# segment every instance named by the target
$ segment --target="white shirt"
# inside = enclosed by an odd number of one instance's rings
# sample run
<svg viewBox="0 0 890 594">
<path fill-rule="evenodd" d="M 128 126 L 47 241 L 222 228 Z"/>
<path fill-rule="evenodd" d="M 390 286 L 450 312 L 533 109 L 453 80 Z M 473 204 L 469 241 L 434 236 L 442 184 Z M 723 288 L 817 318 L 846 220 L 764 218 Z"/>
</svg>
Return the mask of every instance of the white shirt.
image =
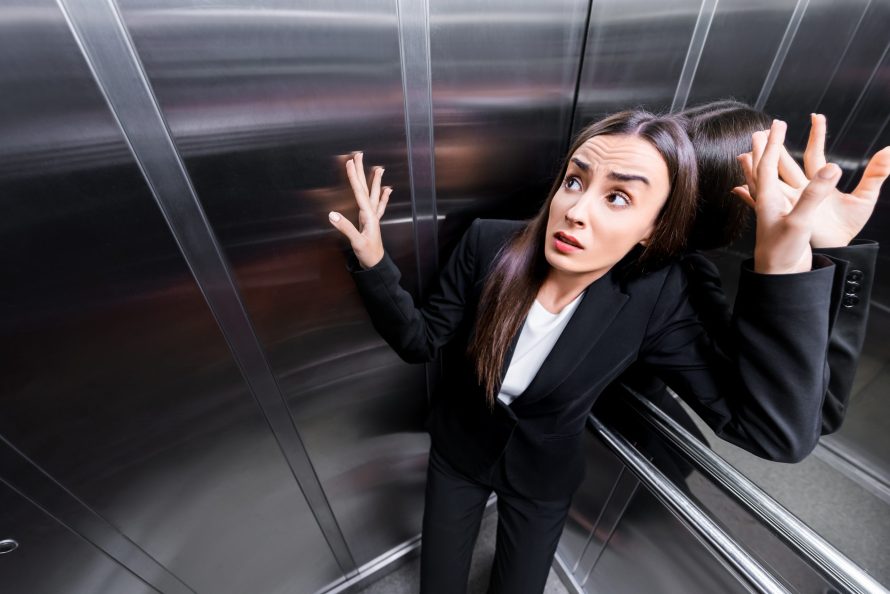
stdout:
<svg viewBox="0 0 890 594">
<path fill-rule="evenodd" d="M 508 405 L 527 388 L 537 373 L 563 331 L 584 295 L 583 291 L 580 295 L 556 314 L 549 312 L 535 299 L 523 326 L 498 395 L 499 400 Z"/>
</svg>

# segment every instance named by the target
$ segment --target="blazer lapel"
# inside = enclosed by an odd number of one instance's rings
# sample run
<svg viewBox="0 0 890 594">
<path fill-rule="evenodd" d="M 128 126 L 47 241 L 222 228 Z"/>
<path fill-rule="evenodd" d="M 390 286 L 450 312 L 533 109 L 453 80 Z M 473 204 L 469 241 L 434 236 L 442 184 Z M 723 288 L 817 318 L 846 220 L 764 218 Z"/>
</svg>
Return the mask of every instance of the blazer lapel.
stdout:
<svg viewBox="0 0 890 594">
<path fill-rule="evenodd" d="M 604 332 L 624 306 L 629 296 L 621 291 L 614 275 L 610 273 L 591 284 L 553 348 L 544 361 L 540 369 L 526 390 L 516 398 L 512 404 L 522 407 L 546 397 L 575 369 L 597 343 Z M 518 338 L 518 334 L 514 339 L 509 352 L 508 365 Z"/>
</svg>

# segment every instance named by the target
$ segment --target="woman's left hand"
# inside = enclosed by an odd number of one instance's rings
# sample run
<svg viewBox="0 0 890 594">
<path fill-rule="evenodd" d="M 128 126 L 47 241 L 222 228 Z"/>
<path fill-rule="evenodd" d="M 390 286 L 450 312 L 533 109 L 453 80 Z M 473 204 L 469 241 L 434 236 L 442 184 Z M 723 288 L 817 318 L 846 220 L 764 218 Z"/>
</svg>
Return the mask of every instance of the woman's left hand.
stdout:
<svg viewBox="0 0 890 594">
<path fill-rule="evenodd" d="M 836 188 L 820 207 L 817 219 L 814 223 L 811 244 L 814 248 L 828 248 L 848 245 L 861 231 L 873 213 L 883 183 L 890 174 L 890 147 L 885 147 L 871 157 L 856 188 L 851 193 L 844 193 Z M 820 114 L 813 114 L 811 118 L 811 128 L 803 159 L 804 165 L 803 170 L 783 147 L 778 167 L 781 180 L 781 185 L 789 209 L 796 203 L 804 189 L 826 163 L 824 150 L 826 134 L 826 118 Z M 763 153 L 767 136 L 767 130 L 755 134 L 752 139 L 753 146 L 752 159 L 742 161 L 743 168 L 756 168 L 759 155 Z M 733 189 L 734 193 L 754 207 L 753 200 L 746 186 L 740 186 Z"/>
<path fill-rule="evenodd" d="M 738 157 L 744 168 L 748 188 L 756 214 L 756 240 L 754 252 L 754 272 L 766 274 L 785 274 L 809 271 L 812 267 L 812 254 L 810 243 L 816 223 L 819 208 L 835 189 L 841 175 L 841 170 L 836 164 L 823 165 L 803 189 L 798 200 L 790 208 L 779 179 L 779 163 L 782 155 L 786 124 L 774 119 L 761 154 L 747 153 Z"/>
</svg>

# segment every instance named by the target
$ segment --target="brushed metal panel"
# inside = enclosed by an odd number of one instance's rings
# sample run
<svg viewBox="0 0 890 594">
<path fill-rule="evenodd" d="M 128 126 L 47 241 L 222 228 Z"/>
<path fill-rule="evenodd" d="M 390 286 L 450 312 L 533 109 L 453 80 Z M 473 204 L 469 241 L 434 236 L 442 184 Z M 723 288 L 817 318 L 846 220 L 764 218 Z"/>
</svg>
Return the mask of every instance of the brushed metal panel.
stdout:
<svg viewBox="0 0 890 594">
<path fill-rule="evenodd" d="M 586 433 L 583 446 L 586 464 L 585 478 L 574 496 L 564 530 L 558 546 L 558 552 L 568 566 L 568 570 L 574 574 L 578 572 L 586 573 L 587 568 L 580 568 L 580 559 L 587 549 L 592 546 L 593 541 L 601 542 L 604 538 L 600 525 L 605 508 L 616 496 L 616 489 L 622 476 L 626 472 L 620 461 L 590 433 Z"/>
<path fill-rule="evenodd" d="M 567 145 L 581 50 L 585 30 L 588 2 L 581 0 L 486 0 L 459 0 L 432 3 L 430 16 L 437 203 L 438 215 L 446 217 L 439 240 L 442 247 L 450 246 L 472 219 L 479 216 L 525 217 L 535 212 L 547 194 Z"/>
<path fill-rule="evenodd" d="M 584 587 L 588 593 L 633 594 L 641 592 L 656 592 L 667 594 L 748 592 L 749 590 L 715 559 L 711 553 L 646 489 L 638 489 L 635 494 Z"/>
<path fill-rule="evenodd" d="M 688 105 L 729 97 L 754 104 L 759 95 L 794 11 L 796 0 L 723 0 L 718 2 L 705 46 L 689 94 Z"/>
<path fill-rule="evenodd" d="M 865 16 L 865 10 L 871 0 L 852 0 L 842 3 L 831 0 L 810 0 L 805 13 L 764 108 L 767 112 L 788 122 L 789 130 L 786 144 L 795 149 L 803 150 L 809 129 L 809 114 L 817 110 L 821 97 L 826 93 L 846 50 L 853 40 L 853 36 Z M 836 131 L 842 123 L 829 116 L 829 122 Z"/>
<path fill-rule="evenodd" d="M 696 0 L 686 0 L 668 3 L 649 0 L 608 0 L 593 3 L 587 45 L 579 87 L 578 108 L 574 124 L 574 131 L 608 113 L 636 106 L 640 106 L 654 111 L 666 111 L 671 107 L 690 47 L 703 2 Z"/>
<path fill-rule="evenodd" d="M 0 480 L 0 539 L 14 539 L 19 545 L 16 550 L 0 556 L 0 583 L 5 592 L 36 594 L 116 594 L 145 594 L 159 592 L 79 537 Z"/>
<path fill-rule="evenodd" d="M 36 151 L 14 144 L 10 161 L 34 164 L 22 173 L 4 162 L 0 191 L 4 206 L 0 265 L 7 275 L 0 297 L 4 305 L 2 317 L 4 397 L 0 402 L 0 432 L 29 458 L 194 590 L 219 592 L 272 591 L 317 587 L 341 575 L 264 421 L 256 407 L 158 209 L 56 6 L 48 2 L 4 6 L 0 42 L 5 58 L 0 67 L 0 129 L 16 129 L 16 138 L 35 138 Z M 48 129 L 63 142 L 48 144 L 40 135 Z M 114 155 L 107 162 L 95 157 L 101 154 Z M 16 485 L 27 493 L 32 484 Z M 43 172 L 37 158 L 49 165 Z"/>
<path fill-rule="evenodd" d="M 327 212 L 335 208 L 355 217 L 354 201 L 345 181 L 342 156 L 363 148 L 366 164 L 386 166 L 386 183 L 395 187 L 384 225 L 385 243 L 403 272 L 406 287 L 416 289 L 416 264 L 396 5 L 394 1 L 288 2 L 177 2 L 130 0 L 121 2 L 122 13 L 186 169 L 233 272 L 248 313 L 294 419 L 318 480 L 356 563 L 360 565 L 416 535 L 420 528 L 424 471 L 429 441 L 421 429 L 426 404 L 424 368 L 403 364 L 375 334 L 345 268 L 342 242 L 327 220 Z"/>
</svg>

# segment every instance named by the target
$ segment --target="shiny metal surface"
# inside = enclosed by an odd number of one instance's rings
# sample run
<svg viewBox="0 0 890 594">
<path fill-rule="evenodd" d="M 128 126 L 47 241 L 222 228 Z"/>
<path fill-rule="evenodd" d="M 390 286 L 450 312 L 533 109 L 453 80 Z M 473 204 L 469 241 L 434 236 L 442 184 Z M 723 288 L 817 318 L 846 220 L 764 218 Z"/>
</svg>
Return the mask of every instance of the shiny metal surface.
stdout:
<svg viewBox="0 0 890 594">
<path fill-rule="evenodd" d="M 657 430 L 685 457 L 694 461 L 710 480 L 718 484 L 738 500 L 760 520 L 792 545 L 800 556 L 808 560 L 822 573 L 831 576 L 844 591 L 864 594 L 889 592 L 873 578 L 742 474 L 704 445 L 677 422 L 639 394 L 634 393 L 632 402 L 645 421 Z"/>
<path fill-rule="evenodd" d="M 71 503 L 88 506 L 88 513 L 102 519 L 101 537 L 113 526 L 142 555 L 131 562 L 138 567 L 146 555 L 192 590 L 218 592 L 281 591 L 322 586 L 341 574 L 265 422 L 239 374 L 217 326 L 57 6 L 49 2 L 5 3 L 0 10 L 0 44 L 5 58 L 0 67 L 0 129 L 15 131 L 15 139 L 31 139 L 41 159 L 66 162 L 66 166 L 19 171 L 5 162 L 0 187 L 4 203 L 1 264 L 6 280 L 1 290 L 4 393 L 0 403 L 0 433 L 64 492 L 45 492 L 43 485 L 5 459 L 0 475 L 27 496 L 41 496 L 41 506 L 56 517 L 72 517 Z M 47 543 L 44 579 L 81 579 L 76 571 L 53 561 L 52 545 Z M 28 160 L 27 146 L 4 144 L 4 161 Z M 131 560 L 110 549 L 108 554 L 126 566 Z M 45 145 L 43 129 L 62 142 Z M 108 161 L 76 155 L 114 154 Z M 244 555 L 245 549 L 275 553 Z"/>
<path fill-rule="evenodd" d="M 737 577 L 758 592 L 782 594 L 789 592 L 777 579 L 763 567 L 711 518 L 707 515 L 649 461 L 636 450 L 626 438 L 608 428 L 592 416 L 588 419 L 597 434 L 640 479 L 643 485 L 699 538 L 718 559 L 735 573 Z M 718 591 L 708 589 L 698 580 L 695 587 L 705 591 Z M 593 573 L 597 573 L 596 566 Z"/>
<path fill-rule="evenodd" d="M 754 104 L 759 96 L 792 18 L 798 0 L 721 0 L 717 5 L 700 60 L 689 92 L 688 105 L 729 97 Z"/>
<path fill-rule="evenodd" d="M 127 0 L 120 2 L 122 13 L 188 174 L 232 270 L 257 335 L 290 410 L 277 412 L 287 423 L 291 414 L 312 464 L 299 470 L 299 481 L 318 479 L 325 499 L 309 501 L 317 514 L 329 505 L 355 564 L 361 565 L 419 533 L 428 438 L 421 430 L 427 400 L 424 368 L 401 363 L 372 329 L 347 272 L 339 238 L 326 219 L 329 210 L 356 211 L 343 171 L 343 156 L 364 149 L 366 164 L 386 166 L 385 182 L 395 187 L 383 234 L 409 288 L 416 289 L 417 266 L 405 132 L 405 117 L 396 4 L 391 1 L 293 2 L 179 2 Z M 306 570 L 302 561 L 293 570 Z"/>
<path fill-rule="evenodd" d="M 588 4 L 585 0 L 542 1 L 538 0 L 460 0 L 430 2 L 430 37 L 432 64 L 432 93 L 434 114 L 437 213 L 445 218 L 438 243 L 447 250 L 474 217 L 486 216 L 521 218 L 531 215 L 542 203 L 563 158 L 568 137 Z"/>
<path fill-rule="evenodd" d="M 21 547 L 10 554 L 0 556 L 0 581 L 4 592 L 28 594 L 146 594 L 160 592 L 142 581 L 133 574 L 82 539 L 0 480 L 0 526 L 7 531 L 14 531 Z"/>
<path fill-rule="evenodd" d="M 606 114 L 633 106 L 640 106 L 655 111 L 667 111 L 673 102 L 692 42 L 693 63 L 697 45 L 703 41 L 702 32 L 707 32 L 707 15 L 715 3 L 710 0 L 686 0 L 668 3 L 645 0 L 593 2 L 583 69 L 578 90 L 578 107 L 574 123 L 574 131 Z M 692 39 L 701 12 L 703 21 L 696 39 Z"/>
<path fill-rule="evenodd" d="M 805 11 L 764 106 L 768 113 L 780 115 L 789 125 L 787 144 L 794 150 L 802 151 L 806 141 L 809 123 L 809 114 L 820 109 L 821 100 L 837 75 L 845 54 L 862 26 L 870 0 L 851 0 L 841 3 L 830 0 L 809 0 Z M 825 112 L 834 131 L 842 123 L 837 119 L 844 115 L 833 111 Z"/>
<path fill-rule="evenodd" d="M 194 277 L 218 324 L 253 396 L 259 405 L 292 472 L 297 480 L 342 571 L 353 571 L 355 564 L 326 500 L 280 391 L 233 280 L 228 263 L 223 255 L 170 136 L 142 66 L 115 6 L 111 3 L 76 0 L 60 0 L 60 6 L 64 9 L 80 46 L 110 106 Z"/>
</svg>

